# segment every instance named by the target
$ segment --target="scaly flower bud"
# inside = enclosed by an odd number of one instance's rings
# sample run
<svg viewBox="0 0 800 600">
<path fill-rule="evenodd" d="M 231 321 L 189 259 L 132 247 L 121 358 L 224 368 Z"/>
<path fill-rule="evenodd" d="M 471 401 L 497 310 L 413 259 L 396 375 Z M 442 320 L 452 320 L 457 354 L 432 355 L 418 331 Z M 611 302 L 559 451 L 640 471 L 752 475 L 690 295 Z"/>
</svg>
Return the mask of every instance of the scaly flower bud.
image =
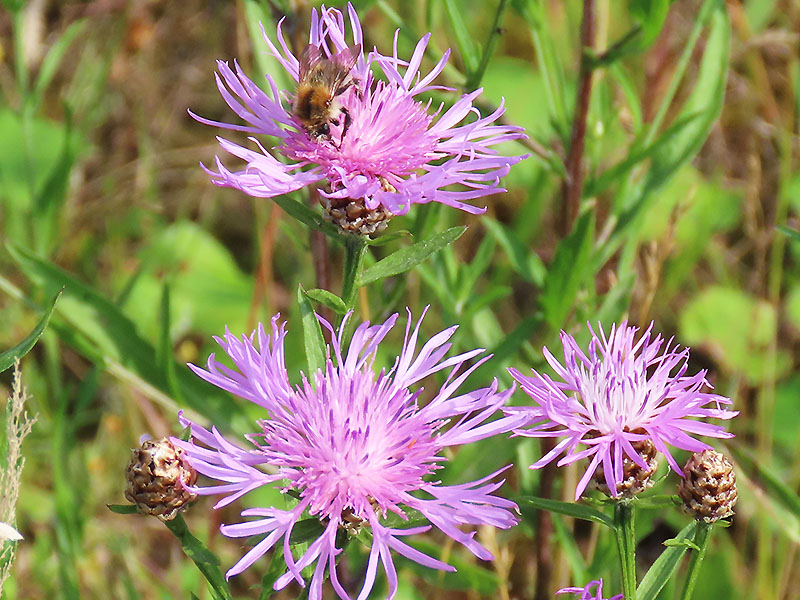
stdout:
<svg viewBox="0 0 800 600">
<path fill-rule="evenodd" d="M 711 523 L 732 515 L 734 506 L 738 497 L 733 466 L 724 455 L 712 449 L 693 453 L 684 467 L 684 477 L 678 488 L 678 493 L 684 504 L 684 510 L 698 520 Z"/>
<path fill-rule="evenodd" d="M 184 458 L 184 451 L 174 445 L 168 437 L 157 440 L 145 440 L 139 448 L 132 449 L 132 458 L 126 472 L 127 484 L 125 495 L 130 502 L 135 503 L 142 513 L 155 516 L 164 521 L 171 520 L 192 501 L 196 500 L 197 495 L 187 490 L 185 486 L 192 486 L 196 481 L 197 473 Z"/>
<path fill-rule="evenodd" d="M 387 227 L 393 214 L 380 205 L 373 209 L 367 208 L 363 200 L 356 200 L 321 197 L 320 202 L 323 207 L 323 218 L 337 225 L 343 232 L 360 234 L 366 236 L 382 231 Z"/>
</svg>

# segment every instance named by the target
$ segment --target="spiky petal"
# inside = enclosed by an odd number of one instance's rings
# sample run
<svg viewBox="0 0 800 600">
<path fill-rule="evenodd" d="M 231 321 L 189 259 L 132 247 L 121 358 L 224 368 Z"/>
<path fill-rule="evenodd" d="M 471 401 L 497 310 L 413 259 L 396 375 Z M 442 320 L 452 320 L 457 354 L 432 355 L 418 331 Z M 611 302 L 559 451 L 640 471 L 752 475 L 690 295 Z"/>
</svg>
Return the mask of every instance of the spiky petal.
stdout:
<svg viewBox="0 0 800 600">
<path fill-rule="evenodd" d="M 479 198 L 503 191 L 498 180 L 527 155 L 500 156 L 495 149 L 500 143 L 526 137 L 520 127 L 496 124 L 505 110 L 502 105 L 486 117 L 473 105 L 481 93 L 480 89 L 464 95 L 444 112 L 441 105 L 434 111 L 420 96 L 434 89 L 447 89 L 433 83 L 449 59 L 449 50 L 427 74 L 419 70 L 431 34 L 419 40 L 408 62 L 398 57 L 396 32 L 390 57 L 375 50 L 365 55 L 361 52 L 351 74 L 355 83 L 336 100 L 350 117 L 330 126 L 330 136 L 311 136 L 292 113 L 291 100 L 295 90 L 281 90 L 274 77 L 266 74 L 268 93 L 247 77 L 237 63 L 218 62 L 217 86 L 226 103 L 248 125 L 236 125 L 209 120 L 190 113 L 202 123 L 259 136 L 270 136 L 271 142 L 250 137 L 256 149 L 249 149 L 219 137 L 222 149 L 247 163 L 244 169 L 232 172 L 217 157 L 215 169 L 206 169 L 214 184 L 236 188 L 255 197 L 275 197 L 314 184 L 325 197 L 362 203 L 371 211 L 381 207 L 393 215 L 406 213 L 413 204 L 439 202 L 476 215 L 487 210 L 470 203 Z M 343 12 L 323 7 L 313 10 L 308 42 L 320 47 L 325 57 L 329 58 L 348 48 Z M 268 54 L 274 57 L 294 82 L 299 80 L 299 62 L 283 36 L 282 21 L 278 23 L 276 45 L 262 29 Z M 355 9 L 348 4 L 348 14 L 353 45 L 363 48 L 362 28 Z M 373 76 L 373 69 L 380 72 L 380 77 Z"/>
<path fill-rule="evenodd" d="M 590 581 L 584 588 L 574 587 L 568 587 L 557 591 L 556 594 L 572 593 L 575 594 L 575 600 L 604 600 L 602 591 L 603 585 L 602 579 Z M 620 600 L 623 598 L 623 594 L 619 594 L 607 599 L 610 600 Z M 592 592 L 592 588 L 596 588 L 594 592 Z"/>
<path fill-rule="evenodd" d="M 516 523 L 514 502 L 492 495 L 504 483 L 494 479 L 502 470 L 470 483 L 447 487 L 431 479 L 442 460 L 442 449 L 507 432 L 524 422 L 518 414 L 490 420 L 503 405 L 512 391 L 498 391 L 496 380 L 487 388 L 456 394 L 470 373 L 487 358 L 465 365 L 483 351 L 475 350 L 446 358 L 455 326 L 433 336 L 417 350 L 421 319 L 412 330 L 410 312 L 403 349 L 390 369 L 375 370 L 374 364 L 379 344 L 396 323 L 396 314 L 380 325 L 362 324 L 356 328 L 346 352 L 343 347 L 344 322 L 337 333 L 323 318 L 321 323 L 332 332 L 327 365 L 292 388 L 284 364 L 285 326 L 273 318 L 271 336 L 261 326 L 249 336 L 236 337 L 229 332 L 217 340 L 236 368 L 225 367 L 210 356 L 206 369 L 191 367 L 201 378 L 266 409 L 258 431 L 248 436 L 249 450 L 228 442 L 214 427 L 210 431 L 180 416 L 181 425 L 191 426 L 191 442 L 177 441 L 197 471 L 220 482 L 216 485 L 191 490 L 199 494 L 222 494 L 218 508 L 261 486 L 276 484 L 299 497 L 297 505 L 288 509 L 272 507 L 247 509 L 241 515 L 254 519 L 220 528 L 229 537 L 265 536 L 227 574 L 236 576 L 279 543 L 283 546 L 287 570 L 274 586 L 280 590 L 293 580 L 305 585 L 300 571 L 316 562 L 309 598 L 319 600 L 326 569 L 339 598 L 350 598 L 337 579 L 337 533 L 357 527 L 370 527 L 373 541 L 359 600 L 369 596 L 380 564 L 387 575 L 391 599 L 398 585 L 391 550 L 430 568 L 449 570 L 454 568 L 409 546 L 401 538 L 436 527 L 484 560 L 493 558 L 474 538 L 474 527 L 483 524 L 507 529 Z M 318 518 L 324 530 L 300 557 L 293 557 L 288 543 L 294 527 L 305 512 Z M 418 401 L 420 380 L 445 369 L 450 370 L 443 384 L 423 407 Z M 408 528 L 389 527 L 384 520 L 390 512 L 407 519 L 409 509 L 421 513 L 431 525 Z"/>
<path fill-rule="evenodd" d="M 703 391 L 710 387 L 705 370 L 687 376 L 689 352 L 657 335 L 652 337 L 653 323 L 637 341 L 637 329 L 624 323 L 612 327 L 607 337 L 600 325 L 598 335 L 589 327 L 592 336 L 586 355 L 571 335 L 561 331 L 564 356 L 563 365 L 544 347 L 543 354 L 560 381 L 534 371 L 530 378 L 513 369 L 508 370 L 534 402 L 533 406 L 507 409 L 507 414 L 526 414 L 529 426 L 515 431 L 523 436 L 563 438 L 553 449 L 530 467 L 536 470 L 564 454 L 557 464 L 561 466 L 585 459 L 590 462 L 575 491 L 575 500 L 580 497 L 598 467 L 602 465 L 607 488 L 615 495 L 624 478 L 624 457 L 628 458 L 645 470 L 649 470 L 648 462 L 632 447 L 635 442 L 649 439 L 676 473 L 683 473 L 667 446 L 697 452 L 711 447 L 693 436 L 724 438 L 734 437 L 721 426 L 705 422 L 707 418 L 730 419 L 739 413 L 722 407 L 732 403 L 728 398 Z"/>
</svg>

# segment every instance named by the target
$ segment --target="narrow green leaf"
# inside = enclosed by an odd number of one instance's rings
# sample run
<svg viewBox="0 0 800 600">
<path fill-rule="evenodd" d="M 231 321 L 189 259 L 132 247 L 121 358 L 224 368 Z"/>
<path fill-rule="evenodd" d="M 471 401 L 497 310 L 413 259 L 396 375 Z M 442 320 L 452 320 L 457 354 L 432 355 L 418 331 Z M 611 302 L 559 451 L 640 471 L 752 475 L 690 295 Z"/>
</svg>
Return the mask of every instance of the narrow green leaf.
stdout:
<svg viewBox="0 0 800 600">
<path fill-rule="evenodd" d="M 690 160 L 702 147 L 721 111 L 724 102 L 729 60 L 731 30 L 728 14 L 724 2 L 717 2 L 711 15 L 709 30 L 706 37 L 706 44 L 695 86 L 676 119 L 676 124 L 696 115 L 691 125 L 671 133 L 668 144 L 661 145 L 654 154 L 646 184 L 647 188 L 652 190 L 660 186 L 679 168 Z"/>
<path fill-rule="evenodd" d="M 686 545 L 668 545 L 652 565 L 637 588 L 636 596 L 637 600 L 656 600 L 660 592 L 676 571 L 687 549 Z M 693 539 L 697 523 L 693 520 L 672 540 L 668 540 L 669 543 Z"/>
<path fill-rule="evenodd" d="M 277 204 L 288 214 L 302 223 L 313 229 L 320 231 L 324 233 L 337 243 L 344 244 L 345 237 L 335 225 L 324 220 L 322 216 L 304 204 L 294 199 L 286 196 L 273 197 L 273 201 Z"/>
<path fill-rule="evenodd" d="M 639 218 L 658 197 L 658 191 L 677 171 L 694 157 L 705 141 L 724 104 L 731 30 L 727 10 L 722 0 L 705 0 L 698 14 L 664 99 L 652 121 L 637 144 L 651 146 L 662 123 L 671 108 L 670 104 L 692 57 L 692 49 L 701 35 L 707 20 L 709 25 L 705 38 L 705 49 L 694 87 L 673 123 L 688 123 L 675 133 L 671 127 L 660 135 L 663 139 L 651 156 L 650 167 L 642 181 L 625 180 L 627 184 L 615 198 L 614 214 L 617 221 L 614 231 L 605 244 L 595 252 L 595 264 L 603 264 L 629 239 L 635 244 L 637 237 L 629 235 L 629 230 L 639 222 Z"/>
<path fill-rule="evenodd" d="M 566 140 L 569 134 L 569 125 L 570 117 L 566 101 L 564 69 L 552 35 L 555 29 L 551 26 L 551 20 L 547 12 L 547 3 L 540 0 L 518 0 L 518 9 L 529 23 L 536 52 L 537 65 L 543 75 L 550 113 L 550 118 L 562 139 Z"/>
<path fill-rule="evenodd" d="M 64 294 L 53 317 L 53 328 L 61 338 L 111 373 L 136 385 L 154 388 L 163 394 L 170 390 L 161 371 L 154 367 L 155 348 L 141 337 L 134 323 L 111 302 L 92 287 L 83 283 L 59 267 L 36 256 L 27 249 L 8 243 L 8 251 L 23 273 L 35 284 L 41 286 L 48 294 L 64 288 Z M 228 424 L 242 409 L 236 404 L 231 404 L 229 398 L 217 388 L 201 380 L 184 367 L 176 371 L 176 379 L 186 404 L 218 425 Z"/>
<path fill-rule="evenodd" d="M 471 300 L 475 295 L 477 285 L 481 277 L 485 277 L 491 263 L 497 243 L 493 236 L 485 236 L 481 242 L 473 258 L 469 264 L 463 264 L 457 272 L 458 286 L 457 297 L 458 303 L 463 305 Z"/>
<path fill-rule="evenodd" d="M 509 259 L 516 273 L 522 276 L 525 280 L 538 286 L 542 285 L 546 275 L 546 268 L 538 256 L 527 248 L 512 231 L 493 219 L 487 217 L 481 220 L 487 229 L 497 240 Z"/>
<path fill-rule="evenodd" d="M 467 28 L 462 9 L 456 5 L 455 0 L 444 0 L 444 4 L 448 15 L 465 68 L 467 75 L 471 74 L 475 72 L 479 65 L 479 57 L 473 39 L 472 35 Z"/>
<path fill-rule="evenodd" d="M 659 35 L 666 19 L 670 4 L 670 0 L 631 0 L 629 8 L 632 16 L 640 23 L 642 30 L 642 35 L 637 48 L 639 51 L 643 51 L 652 44 Z"/>
<path fill-rule="evenodd" d="M 56 240 L 56 235 L 61 209 L 66 198 L 67 191 L 70 175 L 76 159 L 76 135 L 73 129 L 71 110 L 65 106 L 64 129 L 61 150 L 57 160 L 50 171 L 42 187 L 35 194 L 34 200 L 35 228 L 35 241 L 37 251 L 43 255 L 49 254 Z"/>
<path fill-rule="evenodd" d="M 310 377 L 318 370 L 324 368 L 326 355 L 326 348 L 320 324 L 304 289 L 299 284 L 297 295 L 297 299 L 300 306 L 304 337 L 304 345 L 308 367 L 308 376 Z"/>
<path fill-rule="evenodd" d="M 739 465 L 748 477 L 762 486 L 766 490 L 768 497 L 774 500 L 780 505 L 800 519 L 800 498 L 790 486 L 785 483 L 785 478 L 775 473 L 749 450 L 738 444 L 733 444 L 728 447 Z"/>
<path fill-rule="evenodd" d="M 358 282 L 359 287 L 375 281 L 399 274 L 409 270 L 426 259 L 432 254 L 452 244 L 466 231 L 466 227 L 451 227 L 443 232 L 416 244 L 399 250 L 379 261 L 362 272 Z"/>
<path fill-rule="evenodd" d="M 306 296 L 312 300 L 321 304 L 329 308 L 340 315 L 346 314 L 347 308 L 343 300 L 338 296 L 327 290 L 316 288 L 304 292 Z"/>
<path fill-rule="evenodd" d="M 36 106 L 39 105 L 45 92 L 57 70 L 64 56 L 72 43 L 83 31 L 86 24 L 85 20 L 79 20 L 72 23 L 56 40 L 50 47 L 42 61 L 37 78 L 34 84 L 32 96 Z"/>
<path fill-rule="evenodd" d="M 225 578 L 219 567 L 219 559 L 198 539 L 191 534 L 182 516 L 178 514 L 174 519 L 165 522 L 166 526 L 180 542 L 184 552 L 195 564 L 206 579 L 215 595 L 225 600 L 232 600 L 232 596 Z"/>
<path fill-rule="evenodd" d="M 382 235 L 374 239 L 368 239 L 367 244 L 372 247 L 377 247 L 386 245 L 394 241 L 410 237 L 411 235 L 410 231 L 406 230 L 400 230 L 388 234 Z"/>
<path fill-rule="evenodd" d="M 158 342 L 156 348 L 155 361 L 159 368 L 165 373 L 167 369 L 166 363 L 171 355 L 171 344 L 169 332 L 170 326 L 170 287 L 167 281 L 163 281 L 160 308 Z"/>
<path fill-rule="evenodd" d="M 107 508 L 116 514 L 122 514 L 126 515 L 133 514 L 138 514 L 138 510 L 136 505 L 130 504 L 106 504 Z"/>
<path fill-rule="evenodd" d="M 591 211 L 582 215 L 576 223 L 572 233 L 559 243 L 545 280 L 539 300 L 546 320 L 554 330 L 563 327 L 567 317 L 572 308 L 580 286 L 590 277 L 594 215 Z"/>
<path fill-rule="evenodd" d="M 363 237 L 354 235 L 348 235 L 345 240 L 345 251 L 343 271 L 342 293 L 342 299 L 348 310 L 353 308 L 355 301 L 355 295 L 357 290 L 360 285 L 359 281 L 364 262 L 367 245 Z"/>
<path fill-rule="evenodd" d="M 0 373 L 8 369 L 18 360 L 27 354 L 33 347 L 46 328 L 57 302 L 62 295 L 63 287 L 53 298 L 45 312 L 36 326 L 26 338 L 10 349 L 0 354 Z"/>
<path fill-rule="evenodd" d="M 660 136 L 650 145 L 639 150 L 635 145 L 629 154 L 622 161 L 606 170 L 587 184 L 585 196 L 596 196 L 605 191 L 608 187 L 622 179 L 634 167 L 648 159 L 658 155 L 663 148 L 672 143 L 673 137 L 680 134 L 685 129 L 694 125 L 696 120 L 702 117 L 702 113 L 694 113 L 677 120 Z"/>
<path fill-rule="evenodd" d="M 613 518 L 606 514 L 592 507 L 583 504 L 567 502 L 533 496 L 523 496 L 517 498 L 517 502 L 520 507 L 526 507 L 549 511 L 584 520 L 600 523 L 612 529 L 615 529 Z"/>
</svg>

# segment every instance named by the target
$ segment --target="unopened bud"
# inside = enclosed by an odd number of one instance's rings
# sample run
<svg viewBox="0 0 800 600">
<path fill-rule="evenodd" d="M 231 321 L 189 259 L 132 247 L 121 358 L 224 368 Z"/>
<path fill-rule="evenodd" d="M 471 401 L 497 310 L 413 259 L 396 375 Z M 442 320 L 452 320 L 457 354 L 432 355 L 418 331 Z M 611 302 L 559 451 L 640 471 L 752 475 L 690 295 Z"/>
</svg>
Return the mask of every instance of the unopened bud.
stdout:
<svg viewBox="0 0 800 600">
<path fill-rule="evenodd" d="M 155 516 L 164 521 L 171 520 L 190 503 L 196 499 L 197 495 L 188 491 L 185 486 L 191 486 L 196 482 L 197 474 L 184 458 L 184 451 L 176 446 L 166 437 L 159 440 L 145 440 L 140 447 L 132 450 L 132 458 L 126 472 L 127 480 L 125 495 L 128 500 L 136 504 L 141 513 Z"/>
<path fill-rule="evenodd" d="M 678 488 L 678 493 L 684 504 L 684 510 L 696 519 L 708 523 L 712 523 L 733 514 L 733 509 L 738 497 L 734 473 L 732 464 L 720 453 L 710 449 L 694 453 L 689 458 L 684 468 L 684 477 Z"/>
</svg>

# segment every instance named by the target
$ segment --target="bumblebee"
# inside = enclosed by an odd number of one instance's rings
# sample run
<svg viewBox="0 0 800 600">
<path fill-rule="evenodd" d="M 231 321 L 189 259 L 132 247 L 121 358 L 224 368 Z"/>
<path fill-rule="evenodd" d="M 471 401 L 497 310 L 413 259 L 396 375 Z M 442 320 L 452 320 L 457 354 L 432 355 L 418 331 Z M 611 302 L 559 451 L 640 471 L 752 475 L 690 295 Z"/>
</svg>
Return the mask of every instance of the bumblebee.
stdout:
<svg viewBox="0 0 800 600">
<path fill-rule="evenodd" d="M 327 138 L 330 134 L 330 124 L 339 125 L 341 116 L 344 118 L 343 136 L 350 121 L 348 112 L 337 99 L 355 83 L 351 71 L 361 53 L 361 45 L 349 46 L 330 58 L 326 58 L 318 46 L 309 44 L 303 52 L 299 60 L 299 81 L 293 103 L 293 112 L 309 135 L 314 138 Z"/>
</svg>

